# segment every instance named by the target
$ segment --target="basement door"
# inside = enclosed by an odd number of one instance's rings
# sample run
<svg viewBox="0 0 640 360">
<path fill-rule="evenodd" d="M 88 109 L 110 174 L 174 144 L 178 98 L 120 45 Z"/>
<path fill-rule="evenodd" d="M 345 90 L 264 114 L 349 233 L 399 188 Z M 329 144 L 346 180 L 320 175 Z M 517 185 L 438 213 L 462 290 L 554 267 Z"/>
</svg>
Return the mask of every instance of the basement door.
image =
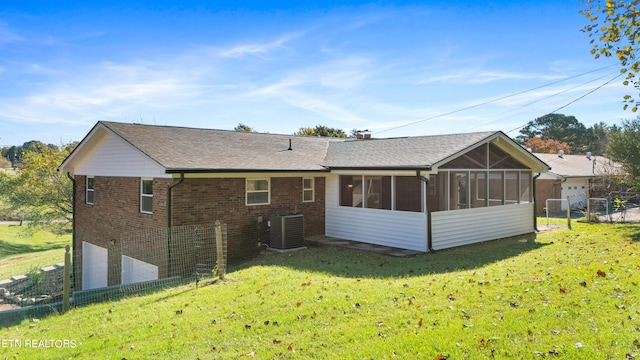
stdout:
<svg viewBox="0 0 640 360">
<path fill-rule="evenodd" d="M 108 281 L 108 249 L 82 241 L 82 290 L 86 290 L 96 288 L 107 287 Z"/>
</svg>

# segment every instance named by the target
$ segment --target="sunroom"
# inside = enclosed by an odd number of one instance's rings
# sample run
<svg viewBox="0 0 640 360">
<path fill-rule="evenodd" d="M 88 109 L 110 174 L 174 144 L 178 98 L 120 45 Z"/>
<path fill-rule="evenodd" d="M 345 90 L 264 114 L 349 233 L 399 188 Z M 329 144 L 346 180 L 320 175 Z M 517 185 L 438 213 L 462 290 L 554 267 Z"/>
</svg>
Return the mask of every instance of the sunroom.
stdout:
<svg viewBox="0 0 640 360">
<path fill-rule="evenodd" d="M 536 173 L 547 169 L 546 165 L 501 133 L 497 133 L 456 153 L 447 155 L 427 166 L 423 165 L 417 166 L 411 171 L 402 169 L 334 169 L 328 177 L 326 235 L 370 243 L 420 251 L 436 250 L 527 233 L 534 231 L 533 216 L 533 179 Z"/>
</svg>

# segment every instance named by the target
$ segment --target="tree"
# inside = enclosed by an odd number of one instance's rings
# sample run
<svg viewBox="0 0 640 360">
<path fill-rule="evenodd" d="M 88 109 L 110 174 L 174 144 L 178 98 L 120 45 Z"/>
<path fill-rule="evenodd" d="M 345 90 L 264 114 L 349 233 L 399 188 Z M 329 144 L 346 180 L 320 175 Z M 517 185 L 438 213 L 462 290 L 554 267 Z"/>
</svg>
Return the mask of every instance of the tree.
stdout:
<svg viewBox="0 0 640 360">
<path fill-rule="evenodd" d="M 640 13 L 638 1 L 610 0 L 583 0 L 589 7 L 579 12 L 589 20 L 589 24 L 583 27 L 582 31 L 588 34 L 592 46 L 591 53 L 597 59 L 603 56 L 607 58 L 616 57 L 621 65 L 620 72 L 627 75 L 623 81 L 623 85 L 633 85 L 636 90 L 640 90 L 640 82 L 637 77 L 640 72 L 640 60 L 636 59 L 635 54 L 638 50 L 640 39 Z M 624 95 L 625 111 L 631 103 L 633 113 L 639 109 L 635 98 L 629 95 Z"/>
<path fill-rule="evenodd" d="M 543 140 L 539 137 L 534 137 L 527 140 L 524 147 L 532 149 L 533 152 L 537 153 L 541 153 L 552 154 L 557 153 L 561 150 L 566 154 L 571 154 L 571 149 L 568 144 L 555 140 L 556 139 Z"/>
<path fill-rule="evenodd" d="M 58 220 L 64 220 L 71 221 L 73 208 L 72 200 L 73 196 L 72 184 L 66 174 L 57 171 L 58 167 L 75 147 L 78 143 L 70 143 L 59 148 L 55 146 L 34 147 L 30 150 L 23 152 L 21 168 L 16 175 L 5 175 L 0 185 L 0 193 L 5 195 L 5 199 L 12 209 L 18 211 L 35 224 L 53 224 Z M 57 222 L 61 227 L 67 224 Z"/>
<path fill-rule="evenodd" d="M 305 136 L 320 136 L 325 137 L 346 138 L 350 137 L 341 129 L 331 128 L 326 126 L 320 125 L 316 125 L 314 128 L 302 127 L 296 132 L 292 135 Z"/>
<path fill-rule="evenodd" d="M 609 126 L 603 122 L 599 122 L 586 129 L 586 137 L 587 141 L 586 150 L 591 152 L 594 155 L 598 155 L 602 156 L 606 153 L 610 135 L 615 132 L 619 132 L 621 130 L 615 125 Z"/>
<path fill-rule="evenodd" d="M 623 121 L 621 132 L 611 134 L 608 146 L 608 156 L 613 160 L 621 163 L 624 169 L 630 176 L 632 185 L 638 190 L 640 190 L 640 117 L 630 121 L 628 120 Z"/>
<path fill-rule="evenodd" d="M 242 123 L 239 123 L 234 129 L 234 131 L 239 132 L 255 132 L 252 128 Z"/>
<path fill-rule="evenodd" d="M 561 114 L 555 114 L 551 113 L 543 116 L 529 122 L 525 127 L 520 130 L 521 135 L 515 139 L 521 144 L 525 144 L 528 139 L 538 137 L 545 141 L 552 139 L 566 143 L 575 152 L 579 153 L 589 151 L 588 147 L 587 132 L 587 128 L 573 116 L 568 116 Z"/>
</svg>

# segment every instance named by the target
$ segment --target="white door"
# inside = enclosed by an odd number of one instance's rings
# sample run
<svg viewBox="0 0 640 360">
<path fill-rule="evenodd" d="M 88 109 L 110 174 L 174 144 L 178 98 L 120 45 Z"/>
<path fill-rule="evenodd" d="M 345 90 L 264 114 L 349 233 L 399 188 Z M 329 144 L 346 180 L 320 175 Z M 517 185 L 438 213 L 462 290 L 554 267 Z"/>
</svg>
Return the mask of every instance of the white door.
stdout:
<svg viewBox="0 0 640 360">
<path fill-rule="evenodd" d="M 127 284 L 140 282 L 154 280 L 158 280 L 158 267 L 154 265 L 128 256 L 122 255 L 122 284 Z"/>
<path fill-rule="evenodd" d="M 104 287 L 106 287 L 108 283 L 108 249 L 82 241 L 82 290 Z"/>
</svg>

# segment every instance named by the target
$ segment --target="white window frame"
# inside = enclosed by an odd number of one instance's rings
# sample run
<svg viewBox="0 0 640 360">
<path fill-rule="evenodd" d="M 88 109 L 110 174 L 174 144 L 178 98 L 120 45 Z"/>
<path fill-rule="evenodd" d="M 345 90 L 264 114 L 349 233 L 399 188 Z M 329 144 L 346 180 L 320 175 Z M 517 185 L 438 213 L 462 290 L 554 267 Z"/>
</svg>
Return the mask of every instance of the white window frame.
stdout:
<svg viewBox="0 0 640 360">
<path fill-rule="evenodd" d="M 313 178 L 303 178 L 302 181 L 302 189 L 303 187 L 302 194 L 302 198 L 303 202 L 314 202 L 315 198 L 315 179 Z M 311 200 L 306 200 L 305 198 L 305 194 L 310 192 L 311 196 Z M 311 185 L 310 187 L 305 187 L 305 180 L 309 180 Z"/>
<path fill-rule="evenodd" d="M 153 178 L 141 178 L 140 183 L 140 212 L 146 214 L 153 214 L 153 205 L 152 206 L 151 211 L 150 211 L 143 209 L 143 198 L 151 198 L 151 203 L 153 204 Z M 144 191 L 144 185 L 143 185 L 145 181 L 151 181 L 152 183 L 152 193 L 150 194 L 145 194 Z"/>
<path fill-rule="evenodd" d="M 85 197 L 85 203 L 90 205 L 94 205 L 95 201 L 95 177 L 93 176 L 88 176 L 86 177 L 85 190 L 86 188 Z M 90 189 L 89 187 L 89 179 L 93 179 L 93 185 Z M 91 193 L 91 201 L 89 201 L 89 193 Z"/>
<path fill-rule="evenodd" d="M 246 206 L 270 205 L 271 193 L 271 183 L 270 178 L 245 178 L 245 202 Z M 267 193 L 267 202 L 263 203 L 249 203 L 249 195 L 254 193 Z M 267 190 L 249 190 L 249 185 L 248 187 L 249 182 L 253 182 L 254 181 L 267 181 Z"/>
</svg>

